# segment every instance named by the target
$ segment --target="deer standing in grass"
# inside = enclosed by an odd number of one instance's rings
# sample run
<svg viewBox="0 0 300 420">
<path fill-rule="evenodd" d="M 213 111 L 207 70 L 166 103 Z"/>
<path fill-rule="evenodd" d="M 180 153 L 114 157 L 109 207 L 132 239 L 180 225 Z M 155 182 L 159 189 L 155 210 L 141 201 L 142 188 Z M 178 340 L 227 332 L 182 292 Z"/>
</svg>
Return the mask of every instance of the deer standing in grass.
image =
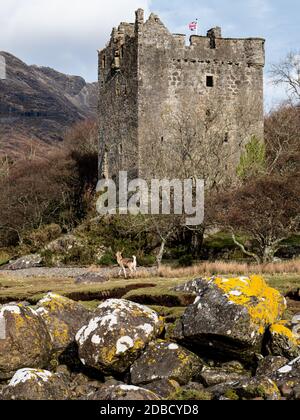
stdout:
<svg viewBox="0 0 300 420">
<path fill-rule="evenodd" d="M 121 252 L 117 252 L 116 256 L 118 264 L 120 267 L 119 275 L 121 275 L 122 271 L 123 271 L 125 279 L 127 278 L 126 268 L 128 268 L 130 272 L 130 276 L 131 275 L 137 272 L 137 261 L 136 256 L 133 256 L 132 259 L 124 259 Z"/>
</svg>

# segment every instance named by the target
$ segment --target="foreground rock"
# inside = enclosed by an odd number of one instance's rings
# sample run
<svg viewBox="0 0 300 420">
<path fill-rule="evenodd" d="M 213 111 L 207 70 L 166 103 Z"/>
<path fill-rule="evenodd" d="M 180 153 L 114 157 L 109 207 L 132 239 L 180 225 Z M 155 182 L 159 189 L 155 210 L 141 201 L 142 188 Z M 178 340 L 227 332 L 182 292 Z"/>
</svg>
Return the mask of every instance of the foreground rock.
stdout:
<svg viewBox="0 0 300 420">
<path fill-rule="evenodd" d="M 145 385 L 154 381 L 166 379 L 177 381 L 181 385 L 185 385 L 195 378 L 199 377 L 203 364 L 200 358 L 194 354 L 174 343 L 159 340 L 149 344 L 146 350 L 139 359 L 135 361 L 131 369 L 131 382 L 135 385 Z"/>
<path fill-rule="evenodd" d="M 164 379 L 160 380 L 157 380 L 150 383 L 146 385 L 143 385 L 144 388 L 149 390 L 151 391 L 158 396 L 164 399 L 173 399 L 173 396 L 175 396 L 177 392 L 181 391 L 181 387 L 178 382 L 168 379 Z"/>
<path fill-rule="evenodd" d="M 42 368 L 47 366 L 51 355 L 52 346 L 51 339 L 44 322 L 40 316 L 33 309 L 20 305 L 13 304 L 0 307 L 0 379 L 7 379 L 12 377 L 17 370 L 25 367 L 36 368 Z"/>
<path fill-rule="evenodd" d="M 272 325 L 269 330 L 269 341 L 267 345 L 267 348 L 270 354 L 274 356 L 279 356 L 288 358 L 290 361 L 300 356 L 300 352 L 297 340 L 297 338 L 290 329 L 289 329 L 284 325 L 287 323 L 283 322 Z"/>
<path fill-rule="evenodd" d="M 65 351 L 71 344 L 75 343 L 75 336 L 78 331 L 87 321 L 91 314 L 92 313 L 82 305 L 74 301 L 53 293 L 48 293 L 43 299 L 38 302 L 37 307 L 38 307 L 37 312 L 44 320 L 50 333 L 53 344 L 53 349 L 55 353 L 59 354 Z"/>
<path fill-rule="evenodd" d="M 151 391 L 146 389 L 128 385 L 106 386 L 104 385 L 101 389 L 93 394 L 86 399 L 91 400 L 106 401 L 121 400 L 126 400 L 130 401 L 141 400 L 146 400 L 151 401 L 160 400 L 160 397 Z"/>
<path fill-rule="evenodd" d="M 42 256 L 38 254 L 31 254 L 33 255 L 28 255 L 20 258 L 14 261 L 12 261 L 7 265 L 3 267 L 2 268 L 2 269 L 9 270 L 19 270 L 33 268 L 42 266 L 43 260 Z"/>
<path fill-rule="evenodd" d="M 297 339 L 300 345 L 300 314 L 294 316 L 291 323 L 292 323 L 292 329 L 294 336 L 296 336 Z"/>
<path fill-rule="evenodd" d="M 257 399 L 266 400 L 280 400 L 281 396 L 280 392 L 275 382 L 269 378 L 265 377 L 255 377 L 253 378 L 248 378 L 237 382 L 231 381 L 224 383 L 209 388 L 208 387 L 206 391 L 213 395 L 213 399 L 217 400 L 221 400 L 225 399 L 230 400 L 253 400 Z"/>
<path fill-rule="evenodd" d="M 210 387 L 227 382 L 235 382 L 240 381 L 249 377 L 250 379 L 251 373 L 245 370 L 242 365 L 237 362 L 233 362 L 231 363 L 226 363 L 219 367 L 211 367 L 205 366 L 202 370 L 200 376 L 201 381 L 206 387 Z"/>
<path fill-rule="evenodd" d="M 261 354 L 262 344 L 265 332 L 268 327 L 280 320 L 286 308 L 286 302 L 279 292 L 269 287 L 260 276 L 252 276 L 248 278 L 234 278 L 228 279 L 222 278 L 200 279 L 190 282 L 175 290 L 192 293 L 197 296 L 194 303 L 189 306 L 175 329 L 175 337 L 193 348 L 201 349 L 219 357 L 231 357 L 235 359 L 252 359 L 255 353 Z"/>
<path fill-rule="evenodd" d="M 285 366 L 289 363 L 289 360 L 283 357 L 273 356 L 267 356 L 267 357 L 261 360 L 258 364 L 258 366 L 256 372 L 256 376 L 262 376 L 271 377 L 280 369 Z"/>
<path fill-rule="evenodd" d="M 277 371 L 272 378 L 276 383 L 280 390 L 283 396 L 288 399 L 300 399 L 300 356 L 293 361 L 277 370 Z"/>
<path fill-rule="evenodd" d="M 101 284 L 109 281 L 109 277 L 108 276 L 104 276 L 98 273 L 89 272 L 77 277 L 75 281 L 75 284 L 94 284 L 99 283 Z"/>
<path fill-rule="evenodd" d="M 97 369 L 105 373 L 124 373 L 140 355 L 149 342 L 160 336 L 163 330 L 164 326 L 162 319 L 153 311 L 146 307 L 124 300 L 120 300 L 110 299 L 99 306 L 90 322 L 77 333 L 76 338 L 79 348 L 79 355 L 81 360 L 84 365 Z"/>
<path fill-rule="evenodd" d="M 2 399 L 7 400 L 62 400 L 69 399 L 69 393 L 67 384 L 61 376 L 44 370 L 27 369 L 23 369 L 16 372 L 7 387 L 4 388 L 2 392 Z"/>
</svg>

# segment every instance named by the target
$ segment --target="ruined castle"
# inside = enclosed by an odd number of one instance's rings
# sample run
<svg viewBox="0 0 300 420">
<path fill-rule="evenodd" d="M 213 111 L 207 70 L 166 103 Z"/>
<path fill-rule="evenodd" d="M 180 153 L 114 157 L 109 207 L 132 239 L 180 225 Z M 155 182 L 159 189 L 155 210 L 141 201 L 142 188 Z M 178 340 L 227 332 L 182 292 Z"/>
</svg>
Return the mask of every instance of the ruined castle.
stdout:
<svg viewBox="0 0 300 420">
<path fill-rule="evenodd" d="M 222 182 L 225 178 L 234 177 L 244 148 L 253 135 L 263 140 L 263 71 L 265 59 L 263 38 L 234 39 L 223 38 L 221 28 L 217 27 L 208 31 L 206 36 L 191 36 L 188 46 L 185 35 L 171 34 L 156 14 L 152 14 L 145 22 L 143 9 L 136 12 L 136 23 L 121 23 L 119 27 L 113 29 L 111 38 L 105 49 L 99 51 L 99 114 L 100 134 L 99 169 L 102 177 L 115 178 L 120 170 L 127 170 L 131 178 L 176 177 L 202 177 L 211 184 Z"/>
</svg>

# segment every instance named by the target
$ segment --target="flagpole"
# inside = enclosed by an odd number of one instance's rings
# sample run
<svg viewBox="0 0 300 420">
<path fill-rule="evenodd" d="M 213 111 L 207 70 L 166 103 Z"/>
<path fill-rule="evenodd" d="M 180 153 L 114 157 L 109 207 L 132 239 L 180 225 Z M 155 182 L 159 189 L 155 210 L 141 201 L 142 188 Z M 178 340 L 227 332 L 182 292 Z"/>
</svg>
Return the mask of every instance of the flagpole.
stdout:
<svg viewBox="0 0 300 420">
<path fill-rule="evenodd" d="M 196 26 L 196 36 L 198 36 L 198 17 L 196 20 L 197 25 Z"/>
</svg>

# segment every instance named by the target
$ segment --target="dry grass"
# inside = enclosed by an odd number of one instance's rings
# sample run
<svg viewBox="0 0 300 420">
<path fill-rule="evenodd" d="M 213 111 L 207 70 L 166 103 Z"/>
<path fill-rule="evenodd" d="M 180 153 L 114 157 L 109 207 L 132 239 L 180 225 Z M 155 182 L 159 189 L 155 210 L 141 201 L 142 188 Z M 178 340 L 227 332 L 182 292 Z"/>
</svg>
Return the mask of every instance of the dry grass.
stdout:
<svg viewBox="0 0 300 420">
<path fill-rule="evenodd" d="M 176 268 L 169 266 L 164 266 L 159 269 L 159 277 L 170 278 L 178 277 L 176 278 L 195 276 L 203 275 L 207 276 L 218 275 L 227 275 L 231 274 L 238 275 L 263 274 L 300 274 L 300 259 L 285 262 L 271 263 L 263 265 L 252 264 L 232 262 L 225 262 L 221 261 L 213 262 L 205 262 L 186 268 Z"/>
</svg>

